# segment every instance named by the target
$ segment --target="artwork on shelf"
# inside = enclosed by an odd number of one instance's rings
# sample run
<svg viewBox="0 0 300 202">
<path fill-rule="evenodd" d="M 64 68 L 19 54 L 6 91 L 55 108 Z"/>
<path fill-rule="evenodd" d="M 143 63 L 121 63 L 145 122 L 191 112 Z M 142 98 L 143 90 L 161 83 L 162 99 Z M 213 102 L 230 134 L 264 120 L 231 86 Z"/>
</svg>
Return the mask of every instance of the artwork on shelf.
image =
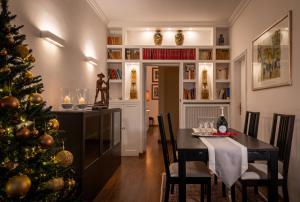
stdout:
<svg viewBox="0 0 300 202">
<path fill-rule="evenodd" d="M 104 80 L 105 76 L 103 73 L 101 73 L 97 75 L 98 79 L 96 82 L 96 93 L 94 103 L 95 106 L 101 106 L 108 107 L 109 103 L 109 79 L 107 79 L 107 81 Z M 97 101 L 99 93 L 100 91 L 100 101 Z"/>
<path fill-rule="evenodd" d="M 152 68 L 152 82 L 158 82 L 159 80 L 159 69 L 157 68 Z"/>
<path fill-rule="evenodd" d="M 182 32 L 182 30 L 178 30 L 176 35 L 175 36 L 175 42 L 177 46 L 179 46 L 183 45 L 184 40 L 184 36 Z"/>
<path fill-rule="evenodd" d="M 156 30 L 156 31 L 153 37 L 154 44 L 157 46 L 160 46 L 162 43 L 163 37 L 160 30 Z"/>
<path fill-rule="evenodd" d="M 196 68 L 194 63 L 190 63 L 192 64 L 184 64 L 184 79 L 187 80 L 194 80 L 195 78 Z"/>
<path fill-rule="evenodd" d="M 252 44 L 252 89 L 257 90 L 282 86 L 291 85 L 291 68 L 290 64 L 291 56 L 291 15 L 291 10 L 287 15 L 273 25 L 254 40 Z"/>
<path fill-rule="evenodd" d="M 157 84 L 152 84 L 152 100 L 158 100 L 159 98 L 159 85 Z"/>
</svg>

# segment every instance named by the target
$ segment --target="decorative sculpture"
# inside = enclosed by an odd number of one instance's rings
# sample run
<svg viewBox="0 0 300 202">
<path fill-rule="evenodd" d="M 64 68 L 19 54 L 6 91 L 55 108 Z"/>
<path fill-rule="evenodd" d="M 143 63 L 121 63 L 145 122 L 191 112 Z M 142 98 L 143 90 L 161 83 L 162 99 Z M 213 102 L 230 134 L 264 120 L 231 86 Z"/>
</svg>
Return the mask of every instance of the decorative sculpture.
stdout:
<svg viewBox="0 0 300 202">
<path fill-rule="evenodd" d="M 102 73 L 101 73 L 97 75 L 98 79 L 96 85 L 96 92 L 94 104 L 96 106 L 104 106 L 108 107 L 109 103 L 109 77 L 106 82 L 105 80 L 104 82 L 105 75 Z M 101 98 L 100 96 L 100 101 L 97 102 L 97 99 L 98 97 L 100 91 Z"/>
<path fill-rule="evenodd" d="M 163 37 L 160 30 L 156 30 L 156 32 L 153 37 L 154 43 L 156 46 L 160 46 L 162 43 Z"/>
<path fill-rule="evenodd" d="M 176 45 L 180 46 L 183 45 L 184 40 L 184 36 L 182 32 L 182 30 L 178 30 L 176 35 L 175 36 L 175 41 Z"/>
</svg>

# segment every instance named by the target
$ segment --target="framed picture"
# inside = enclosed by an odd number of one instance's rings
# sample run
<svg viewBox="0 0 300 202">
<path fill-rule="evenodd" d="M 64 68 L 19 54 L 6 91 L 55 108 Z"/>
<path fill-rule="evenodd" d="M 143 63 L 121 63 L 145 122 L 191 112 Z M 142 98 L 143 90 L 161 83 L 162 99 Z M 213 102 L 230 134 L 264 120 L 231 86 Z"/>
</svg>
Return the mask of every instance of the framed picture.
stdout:
<svg viewBox="0 0 300 202">
<path fill-rule="evenodd" d="M 157 68 L 152 68 L 152 82 L 158 82 L 159 80 L 159 69 Z"/>
<path fill-rule="evenodd" d="M 152 100 L 158 100 L 159 98 L 159 85 L 157 84 L 152 84 Z"/>
<path fill-rule="evenodd" d="M 290 85 L 292 84 L 291 77 L 291 11 L 260 35 L 252 42 L 252 89 L 257 90 L 276 87 Z"/>
</svg>

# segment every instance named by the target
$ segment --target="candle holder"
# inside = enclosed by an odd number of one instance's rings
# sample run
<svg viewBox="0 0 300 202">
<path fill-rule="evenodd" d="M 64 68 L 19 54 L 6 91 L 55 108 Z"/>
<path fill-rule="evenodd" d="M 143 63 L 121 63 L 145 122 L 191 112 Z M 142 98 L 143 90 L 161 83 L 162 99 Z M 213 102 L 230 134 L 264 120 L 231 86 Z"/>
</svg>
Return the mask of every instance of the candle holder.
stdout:
<svg viewBox="0 0 300 202">
<path fill-rule="evenodd" d="M 85 109 L 87 107 L 88 103 L 88 93 L 89 93 L 88 89 L 76 89 L 76 92 L 77 104 L 78 102 L 77 107 L 80 109 Z"/>
<path fill-rule="evenodd" d="M 74 94 L 72 89 L 70 88 L 61 88 L 61 105 L 63 109 L 68 110 L 72 109 L 74 105 L 74 96 L 73 96 Z"/>
</svg>

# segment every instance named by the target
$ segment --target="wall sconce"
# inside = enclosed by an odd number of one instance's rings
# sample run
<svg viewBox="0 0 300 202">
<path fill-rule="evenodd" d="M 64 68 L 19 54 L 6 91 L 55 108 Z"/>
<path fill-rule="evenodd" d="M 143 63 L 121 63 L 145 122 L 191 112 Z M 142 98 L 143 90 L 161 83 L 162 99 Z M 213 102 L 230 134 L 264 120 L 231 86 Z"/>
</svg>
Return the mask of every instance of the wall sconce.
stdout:
<svg viewBox="0 0 300 202">
<path fill-rule="evenodd" d="M 65 43 L 65 41 L 61 38 L 57 36 L 49 31 L 41 31 L 40 36 L 42 38 L 43 38 L 49 42 L 59 47 L 64 47 Z"/>
<path fill-rule="evenodd" d="M 85 57 L 85 61 L 92 65 L 97 66 L 98 64 L 98 62 L 95 58 L 91 57 Z"/>
</svg>

